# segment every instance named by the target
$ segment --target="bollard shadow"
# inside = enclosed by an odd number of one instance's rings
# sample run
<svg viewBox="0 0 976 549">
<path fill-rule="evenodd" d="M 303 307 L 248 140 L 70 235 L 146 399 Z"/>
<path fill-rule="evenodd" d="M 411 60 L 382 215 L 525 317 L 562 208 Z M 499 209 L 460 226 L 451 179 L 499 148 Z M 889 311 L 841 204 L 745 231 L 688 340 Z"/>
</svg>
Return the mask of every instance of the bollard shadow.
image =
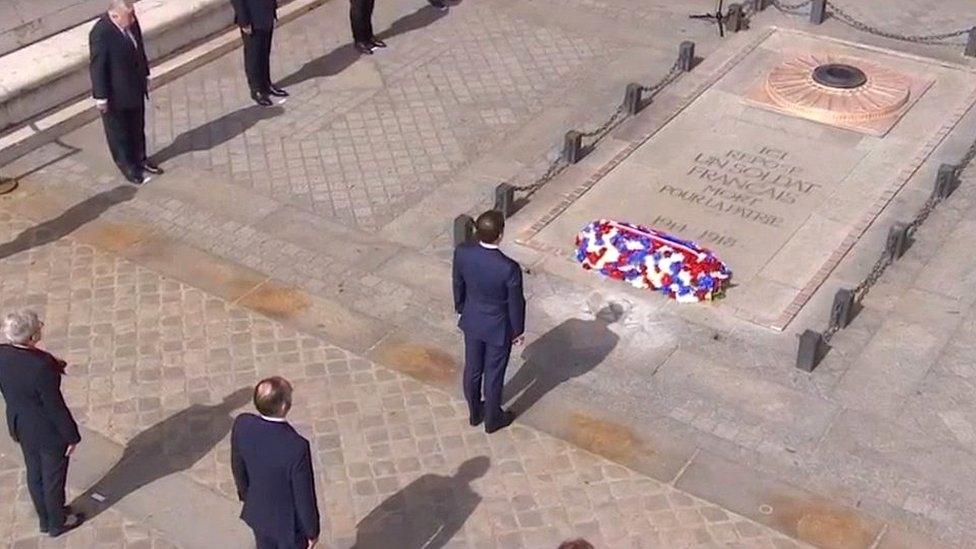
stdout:
<svg viewBox="0 0 976 549">
<path fill-rule="evenodd" d="M 185 132 L 176 137 L 171 143 L 152 156 L 155 163 L 161 164 L 189 152 L 210 150 L 244 133 L 260 121 L 269 119 L 280 115 L 285 112 L 282 107 L 276 106 L 268 108 L 257 105 L 253 105 L 224 115 L 207 123 Z"/>
<path fill-rule="evenodd" d="M 281 87 L 289 87 L 309 80 L 337 75 L 355 63 L 362 55 L 355 48 L 353 44 L 345 44 L 324 55 L 304 64 L 300 69 L 280 80 L 277 85 Z M 447 15 L 446 11 L 441 11 L 428 4 L 409 14 L 394 21 L 389 28 L 380 33 L 377 38 L 384 40 L 411 32 L 426 27 Z"/>
<path fill-rule="evenodd" d="M 69 235 L 80 227 L 97 218 L 113 206 L 131 200 L 137 192 L 137 188 L 126 185 L 98 193 L 73 206 L 58 216 L 21 232 L 12 240 L 0 245 L 0 260 L 18 253 L 54 242 Z"/>
<path fill-rule="evenodd" d="M 619 342 L 619 337 L 608 327 L 623 317 L 623 308 L 616 304 L 609 304 L 600 310 L 592 320 L 570 319 L 559 325 L 526 347 L 523 353 L 524 363 L 505 386 L 506 398 L 509 402 L 508 409 L 518 416 L 524 413 L 557 386 L 571 379 L 585 374 L 604 361 Z"/>
<path fill-rule="evenodd" d="M 461 529 L 483 498 L 471 488 L 471 482 L 486 475 L 490 465 L 490 459 L 484 455 L 467 460 L 459 466 L 455 475 L 447 476 L 432 474 L 423 475 L 384 501 L 359 522 L 354 549 L 396 548 L 401 549 L 438 549 L 444 547 Z"/>
<path fill-rule="evenodd" d="M 175 473 L 187 470 L 209 452 L 229 433 L 234 419 L 233 412 L 248 402 L 252 393 L 250 388 L 242 388 L 225 397 L 221 403 L 214 405 L 195 404 L 167 418 L 135 436 L 126 446 L 120 459 L 102 478 L 71 503 L 72 508 L 84 514 L 88 521 L 130 494 L 155 481 Z"/>
</svg>

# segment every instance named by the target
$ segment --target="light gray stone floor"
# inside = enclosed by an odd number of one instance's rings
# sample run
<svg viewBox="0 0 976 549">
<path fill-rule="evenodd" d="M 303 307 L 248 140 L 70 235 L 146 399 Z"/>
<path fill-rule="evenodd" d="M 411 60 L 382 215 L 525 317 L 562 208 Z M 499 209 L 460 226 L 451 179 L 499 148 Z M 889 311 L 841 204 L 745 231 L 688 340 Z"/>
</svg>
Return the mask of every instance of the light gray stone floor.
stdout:
<svg viewBox="0 0 976 549">
<path fill-rule="evenodd" d="M 435 355 L 456 364 L 459 352 L 449 294 L 450 218 L 486 207 L 490 190 L 502 179 L 530 180 L 553 156 L 567 128 L 595 126 L 616 107 L 629 81 L 653 82 L 671 66 L 679 40 L 692 39 L 706 60 L 751 31 L 720 41 L 711 26 L 686 19 L 687 12 L 708 11 L 712 3 L 540 0 L 532 2 L 466 0 L 443 16 L 413 1 L 380 2 L 376 21 L 392 48 L 369 58 L 357 58 L 349 51 L 345 4 L 333 2 L 278 30 L 272 71 L 294 94 L 281 109 L 257 110 L 247 100 L 239 52 L 234 52 L 153 93 L 149 127 L 151 145 L 169 171 L 133 197 L 107 193 L 119 183 L 95 124 L 37 152 L 3 172 L 21 176 L 22 193 L 3 200 L 35 221 L 57 217 L 76 202 L 82 206 L 51 228 L 56 237 L 94 217 L 124 227 L 145 227 L 333 302 L 367 331 L 333 334 L 331 342 L 444 389 L 454 383 L 425 368 Z M 972 462 L 974 409 L 967 392 L 966 339 L 972 301 L 965 291 L 973 265 L 968 249 L 972 175 L 967 173 L 962 188 L 921 228 L 914 246 L 871 293 L 853 326 L 835 337 L 830 355 L 812 376 L 794 370 L 796 333 L 807 327 L 822 329 L 836 279 L 831 280 L 783 335 L 682 310 L 657 299 L 593 281 L 564 262 L 543 261 L 528 274 L 532 339 L 511 369 L 514 382 L 531 389 L 514 400 L 526 411 L 520 420 L 658 479 L 663 479 L 790 534 L 828 546 L 869 546 L 884 528 L 843 511 L 789 511 L 800 497 L 773 505 L 765 493 L 740 497 L 746 486 L 722 475 L 781 481 L 885 521 L 888 534 L 912 528 L 962 546 L 970 543 L 976 481 L 965 465 Z M 902 33 L 938 32 L 967 26 L 965 2 L 848 2 L 851 13 Z M 837 271 L 840 281 L 856 280 L 873 262 L 888 222 L 909 217 L 927 194 L 936 166 L 928 163 Z M 859 33 L 833 20 L 816 29 L 768 8 L 751 24 L 791 26 L 955 62 L 964 62 L 957 47 L 904 45 Z M 563 180 L 586 177 L 625 144 L 633 127 L 624 126 Z M 934 163 L 956 159 L 976 128 L 972 114 L 934 157 Z M 143 404 L 118 410 L 153 424 L 165 405 L 148 398 Z M 597 322 L 592 314 L 611 301 L 624 305 L 626 316 L 613 326 Z M 99 236 L 106 249 L 122 249 L 139 238 L 123 233 Z M 667 115 L 667 94 L 641 114 L 641 121 Z M 418 361 L 407 356 L 406 343 L 441 352 Z M 574 369 L 558 372 L 537 366 L 574 360 Z M 93 429 L 111 431 L 104 417 L 92 414 Z M 562 198 L 544 191 L 532 199 L 538 205 Z M 834 528 L 815 528 L 798 516 L 813 516 Z M 139 354 L 135 344 L 102 352 Z M 165 380 L 167 368 L 161 365 L 150 375 Z"/>
</svg>

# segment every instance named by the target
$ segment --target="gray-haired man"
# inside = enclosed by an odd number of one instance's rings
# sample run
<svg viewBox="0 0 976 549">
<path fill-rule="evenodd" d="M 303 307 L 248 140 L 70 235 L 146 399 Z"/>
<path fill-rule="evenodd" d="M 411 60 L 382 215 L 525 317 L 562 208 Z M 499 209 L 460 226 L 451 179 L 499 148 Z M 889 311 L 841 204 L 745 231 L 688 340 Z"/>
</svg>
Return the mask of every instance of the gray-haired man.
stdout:
<svg viewBox="0 0 976 549">
<path fill-rule="evenodd" d="M 11 343 L 0 345 L 0 388 L 6 404 L 7 423 L 10 435 L 21 446 L 25 461 L 28 489 L 39 518 L 41 531 L 55 537 L 78 526 L 82 520 L 82 516 L 68 513 L 65 507 L 65 486 L 69 457 L 80 440 L 78 428 L 61 394 L 60 385 L 65 363 L 37 347 L 43 324 L 32 310 L 7 314 L 2 323 L 3 336 Z"/>
</svg>

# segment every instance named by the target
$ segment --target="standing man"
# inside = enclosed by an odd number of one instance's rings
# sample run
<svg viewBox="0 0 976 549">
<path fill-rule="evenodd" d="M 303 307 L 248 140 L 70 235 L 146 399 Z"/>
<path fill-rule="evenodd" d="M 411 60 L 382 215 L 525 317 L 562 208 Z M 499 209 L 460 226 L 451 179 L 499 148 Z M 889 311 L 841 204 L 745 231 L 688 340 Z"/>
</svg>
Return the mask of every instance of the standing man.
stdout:
<svg viewBox="0 0 976 549">
<path fill-rule="evenodd" d="M 297 433 L 284 419 L 292 406 L 292 385 L 280 376 L 261 380 L 254 389 L 253 401 L 260 416 L 244 413 L 235 420 L 231 437 L 231 465 L 239 497 L 244 502 L 241 518 L 253 529 L 258 549 L 306 549 L 315 546 L 320 532 L 319 518 L 309 442 Z"/>
<path fill-rule="evenodd" d="M 111 0 L 108 12 L 97 21 L 89 34 L 90 50 L 90 68 L 93 98 L 101 115 L 112 157 L 122 173 L 129 182 L 140 185 L 149 181 L 149 174 L 162 174 L 162 170 L 147 159 L 145 133 L 145 101 L 148 96 L 149 67 L 140 27 L 130 0 Z"/>
<path fill-rule="evenodd" d="M 20 445 L 24 456 L 28 490 L 39 519 L 40 531 L 54 537 L 80 525 L 83 517 L 68 512 L 65 506 L 65 487 L 69 458 L 80 439 L 78 427 L 65 403 L 60 390 L 61 378 L 65 365 L 63 361 L 36 347 L 41 337 L 42 323 L 33 311 L 9 313 L 3 320 L 2 331 L 9 344 L 0 345 L 0 387 L 6 406 L 7 424 L 11 438 Z"/>
<path fill-rule="evenodd" d="M 502 395 L 505 373 L 513 344 L 521 345 L 524 338 L 525 302 L 522 285 L 522 274 L 519 264 L 505 255 L 498 248 L 504 232 L 504 217 L 499 211 L 487 211 L 479 216 L 476 222 L 477 244 L 464 244 L 455 249 L 453 264 L 453 287 L 456 312 L 460 315 L 459 326 L 464 333 L 465 349 L 465 366 L 463 376 L 464 394 L 469 406 L 469 421 L 473 427 L 485 421 L 486 432 L 491 433 L 509 425 L 513 418 L 511 412 L 501 410 Z"/>
<path fill-rule="evenodd" d="M 259 105 L 270 108 L 273 104 L 268 95 L 283 98 L 289 95 L 286 91 L 273 85 L 270 76 L 270 59 L 273 31 L 276 20 L 277 0 L 231 0 L 235 15 L 235 22 L 242 31 L 245 70 L 252 99 Z"/>
<path fill-rule="evenodd" d="M 375 48 L 385 48 L 387 44 L 375 37 L 372 26 L 372 16 L 375 0 L 350 0 L 350 18 L 355 47 L 361 54 L 372 55 Z"/>
</svg>

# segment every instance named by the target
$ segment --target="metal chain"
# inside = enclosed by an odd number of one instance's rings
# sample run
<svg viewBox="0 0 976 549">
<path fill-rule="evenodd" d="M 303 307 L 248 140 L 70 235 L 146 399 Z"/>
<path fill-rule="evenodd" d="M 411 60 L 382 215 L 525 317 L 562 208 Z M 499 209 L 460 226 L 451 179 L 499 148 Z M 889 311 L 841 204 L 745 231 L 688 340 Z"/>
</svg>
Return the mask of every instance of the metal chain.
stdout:
<svg viewBox="0 0 976 549">
<path fill-rule="evenodd" d="M 580 134 L 584 137 L 596 137 L 595 141 L 599 141 L 602 137 L 616 126 L 621 121 L 625 114 L 624 106 L 620 106 L 603 124 L 596 129 L 588 132 L 583 132 Z"/>
<path fill-rule="evenodd" d="M 962 158 L 960 162 L 957 166 L 957 176 L 970 165 L 969 164 L 976 158 L 976 142 L 974 142 L 969 148 Z"/>
<path fill-rule="evenodd" d="M 930 44 L 939 43 L 949 39 L 965 35 L 969 33 L 969 28 L 956 31 L 936 34 L 924 35 L 905 35 L 886 31 L 868 24 L 855 18 L 833 2 L 828 0 L 826 3 L 829 8 L 829 13 L 835 17 L 840 21 L 854 28 L 868 33 L 887 38 L 902 41 L 915 43 Z"/>
<path fill-rule="evenodd" d="M 540 189 L 569 166 L 561 155 L 549 163 L 545 172 L 531 183 L 523 185 L 513 185 L 514 191 L 526 193 L 526 197 L 530 196 Z M 583 137 L 594 138 L 591 147 L 599 142 L 626 118 L 626 108 L 621 104 L 607 120 L 594 130 L 580 133 Z M 678 78 L 682 73 L 679 61 L 675 61 L 665 76 L 653 85 L 647 86 L 641 86 L 641 91 L 647 93 L 646 98 L 652 98 L 664 88 Z"/>
</svg>

